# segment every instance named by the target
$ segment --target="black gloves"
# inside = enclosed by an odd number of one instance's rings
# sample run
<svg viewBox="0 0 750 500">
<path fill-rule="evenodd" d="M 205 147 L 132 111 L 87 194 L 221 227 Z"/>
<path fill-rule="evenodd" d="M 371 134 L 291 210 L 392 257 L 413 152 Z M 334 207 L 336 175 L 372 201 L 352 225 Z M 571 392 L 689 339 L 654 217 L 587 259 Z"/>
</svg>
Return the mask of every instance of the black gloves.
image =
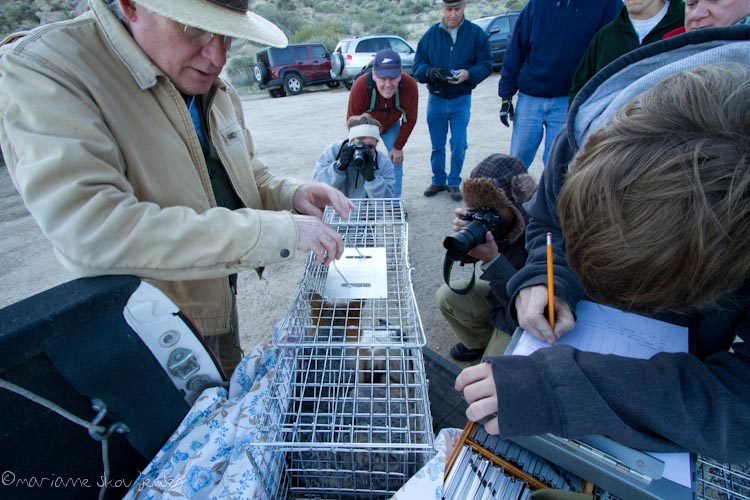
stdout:
<svg viewBox="0 0 750 500">
<path fill-rule="evenodd" d="M 371 153 L 370 147 L 361 142 L 357 142 L 354 146 L 355 149 L 354 158 L 352 162 L 355 169 L 360 170 L 366 182 L 375 180 L 375 170 L 377 170 L 376 158 L 376 154 L 373 150 Z"/>
<path fill-rule="evenodd" d="M 365 164 L 362 169 L 362 174 L 366 181 L 371 181 L 375 180 L 375 170 L 374 161 L 370 158 Z"/>
<path fill-rule="evenodd" d="M 441 83 L 445 83 L 447 80 L 442 68 L 434 67 L 429 67 L 426 71 L 425 75 L 428 82 L 435 84 Z"/>
<path fill-rule="evenodd" d="M 514 108 L 511 99 L 503 99 L 499 113 L 501 123 L 508 127 L 510 126 L 509 120 L 513 122 L 514 112 Z"/>
<path fill-rule="evenodd" d="M 346 170 L 351 163 L 354 155 L 355 150 L 355 146 L 347 142 L 341 149 L 338 160 L 339 161 L 338 170 L 342 171 Z"/>
</svg>

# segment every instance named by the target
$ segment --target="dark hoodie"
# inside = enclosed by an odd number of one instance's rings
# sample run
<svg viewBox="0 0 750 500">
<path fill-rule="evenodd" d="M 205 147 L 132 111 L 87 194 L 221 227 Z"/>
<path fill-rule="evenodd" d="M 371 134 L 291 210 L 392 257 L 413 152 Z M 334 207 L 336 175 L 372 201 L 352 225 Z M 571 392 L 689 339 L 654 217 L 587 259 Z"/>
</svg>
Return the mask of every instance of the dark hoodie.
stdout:
<svg viewBox="0 0 750 500">
<path fill-rule="evenodd" d="M 616 17 L 622 6 L 622 0 L 530 0 L 521 13 L 516 23 L 504 57 L 497 94 L 504 99 L 510 99 L 518 92 L 537 97 L 559 97 L 568 95 L 572 78 L 581 58 L 597 31 Z"/>
</svg>

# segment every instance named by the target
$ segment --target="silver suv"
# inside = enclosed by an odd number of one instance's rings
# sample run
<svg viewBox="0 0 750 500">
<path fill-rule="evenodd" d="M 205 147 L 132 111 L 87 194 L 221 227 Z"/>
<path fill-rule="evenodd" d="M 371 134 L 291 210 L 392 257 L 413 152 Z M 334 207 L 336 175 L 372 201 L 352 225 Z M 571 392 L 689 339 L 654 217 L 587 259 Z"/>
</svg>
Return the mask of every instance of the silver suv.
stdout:
<svg viewBox="0 0 750 500">
<path fill-rule="evenodd" d="M 339 41 L 331 57 L 331 74 L 333 78 L 343 81 L 346 87 L 350 89 L 354 80 L 371 61 L 379 50 L 389 48 L 400 54 L 402 65 L 402 71 L 411 74 L 416 50 L 402 38 L 394 35 L 368 35 L 366 36 L 359 36 Z"/>
</svg>

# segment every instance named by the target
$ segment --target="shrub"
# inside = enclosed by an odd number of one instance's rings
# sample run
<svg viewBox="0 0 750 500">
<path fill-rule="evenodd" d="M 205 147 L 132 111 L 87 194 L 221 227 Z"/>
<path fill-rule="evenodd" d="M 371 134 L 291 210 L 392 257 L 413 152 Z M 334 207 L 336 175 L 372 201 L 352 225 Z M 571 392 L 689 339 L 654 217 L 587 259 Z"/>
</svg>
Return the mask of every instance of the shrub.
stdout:
<svg viewBox="0 0 750 500">
<path fill-rule="evenodd" d="M 16 1 L 11 1 L 2 6 L 0 10 L 0 32 L 2 32 L 3 37 L 8 34 L 18 31 L 32 28 L 38 25 L 39 21 L 35 14 L 35 9 L 28 2 Z"/>
<path fill-rule="evenodd" d="M 292 11 L 296 9 L 296 4 L 294 0 L 277 0 L 276 4 L 280 10 Z"/>
<path fill-rule="evenodd" d="M 333 20 L 322 22 L 313 22 L 304 24 L 297 30 L 293 36 L 293 43 L 305 43 L 314 42 L 323 43 L 331 52 L 339 39 L 342 38 L 342 34 L 348 32 L 348 26 L 339 20 Z"/>
<path fill-rule="evenodd" d="M 237 87 L 250 85 L 256 82 L 253 72 L 254 59 L 252 57 L 244 55 L 236 55 L 229 58 L 225 67 L 225 69 L 233 86 Z"/>
<path fill-rule="evenodd" d="M 341 13 L 342 9 L 340 3 L 333 1 L 319 1 L 314 7 L 314 11 L 322 13 Z"/>
<path fill-rule="evenodd" d="M 432 9 L 433 8 L 433 4 L 431 1 L 427 0 L 422 0 L 424 1 L 419 2 L 419 10 L 415 10 L 415 12 L 421 12 L 423 13 L 428 11 Z"/>
<path fill-rule="evenodd" d="M 297 31 L 304 22 L 303 18 L 297 14 L 292 14 L 278 9 L 269 4 L 260 4 L 252 10 L 278 26 L 283 30 L 289 39 L 291 35 Z"/>
</svg>

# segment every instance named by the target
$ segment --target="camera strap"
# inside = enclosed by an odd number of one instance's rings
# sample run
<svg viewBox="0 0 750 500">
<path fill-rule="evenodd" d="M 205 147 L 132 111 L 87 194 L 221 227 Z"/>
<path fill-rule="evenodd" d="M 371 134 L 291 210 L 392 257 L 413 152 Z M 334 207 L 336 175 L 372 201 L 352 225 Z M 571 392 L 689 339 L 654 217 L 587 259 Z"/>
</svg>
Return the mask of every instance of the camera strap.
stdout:
<svg viewBox="0 0 750 500">
<path fill-rule="evenodd" d="M 339 160 L 341 153 L 344 147 L 349 141 L 349 139 L 345 139 L 347 140 L 344 140 L 339 148 L 338 152 L 336 155 L 335 160 Z"/>
<path fill-rule="evenodd" d="M 472 263 L 474 267 L 470 281 L 466 287 L 459 289 L 453 288 L 450 283 L 450 277 L 452 268 L 455 261 L 454 259 L 449 259 L 447 254 L 445 255 L 443 266 L 443 277 L 446 284 L 453 292 L 459 295 L 465 295 L 471 291 L 475 283 L 475 273 L 476 259 Z M 461 266 L 464 266 L 467 261 L 462 259 Z"/>
</svg>

